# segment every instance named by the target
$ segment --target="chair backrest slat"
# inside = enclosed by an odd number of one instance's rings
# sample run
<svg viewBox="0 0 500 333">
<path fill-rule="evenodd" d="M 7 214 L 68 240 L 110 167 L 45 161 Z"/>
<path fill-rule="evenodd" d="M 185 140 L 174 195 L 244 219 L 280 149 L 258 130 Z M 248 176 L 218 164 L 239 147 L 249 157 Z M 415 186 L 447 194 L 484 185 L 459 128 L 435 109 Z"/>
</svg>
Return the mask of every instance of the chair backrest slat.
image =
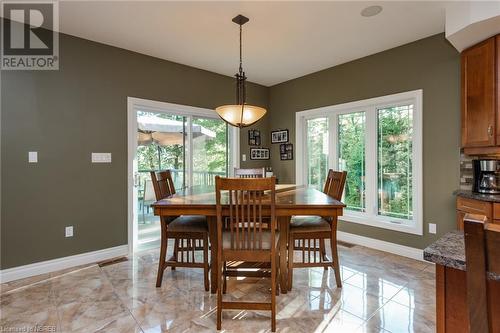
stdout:
<svg viewBox="0 0 500 333">
<path fill-rule="evenodd" d="M 492 316 L 492 309 L 487 309 L 493 304 L 488 301 L 488 277 L 487 272 L 500 274 L 500 232 L 500 226 L 487 222 L 486 216 L 467 214 L 464 218 L 464 231 L 466 263 L 467 301 L 469 316 L 470 332 L 485 333 L 492 329 L 494 331 L 500 329 L 500 327 L 492 328 L 491 326 L 494 322 Z"/>
<path fill-rule="evenodd" d="M 245 168 L 247 169 L 241 168 L 234 168 L 234 176 L 237 178 L 264 178 L 265 176 L 265 169 L 263 168 Z"/>
<path fill-rule="evenodd" d="M 157 171 L 159 172 L 151 171 L 150 173 L 153 186 L 156 198 L 156 200 L 160 200 L 169 197 L 175 193 L 175 189 L 170 170 Z"/>
<path fill-rule="evenodd" d="M 219 233 L 222 233 L 222 224 L 224 218 L 222 215 L 222 191 L 227 191 L 228 216 L 226 217 L 230 232 L 230 250 L 251 251 L 269 250 L 269 248 L 264 248 L 263 232 L 271 232 L 270 241 L 274 242 L 275 236 L 276 219 L 275 214 L 275 177 L 267 178 L 246 179 L 230 178 L 221 178 L 217 175 L 216 182 L 217 224 Z M 263 206 L 270 211 L 271 222 L 262 218 Z M 263 228 L 264 222 L 266 225 L 270 222 L 270 228 Z M 264 201 L 262 196 L 269 196 L 269 199 Z"/>
<path fill-rule="evenodd" d="M 340 201 L 343 193 L 347 175 L 347 171 L 335 171 L 330 169 L 328 173 L 323 192 L 333 198 Z"/>
</svg>

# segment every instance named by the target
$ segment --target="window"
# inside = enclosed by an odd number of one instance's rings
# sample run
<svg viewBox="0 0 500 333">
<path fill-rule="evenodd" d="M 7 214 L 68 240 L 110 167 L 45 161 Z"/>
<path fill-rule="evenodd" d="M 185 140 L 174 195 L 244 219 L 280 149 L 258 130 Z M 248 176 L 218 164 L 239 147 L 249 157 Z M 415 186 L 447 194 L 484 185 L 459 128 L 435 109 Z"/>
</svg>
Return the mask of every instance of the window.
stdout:
<svg viewBox="0 0 500 333">
<path fill-rule="evenodd" d="M 414 91 L 306 111 L 298 112 L 296 117 L 297 133 L 297 156 L 305 156 L 305 159 L 296 159 L 296 181 L 321 190 L 328 168 L 348 171 L 343 200 L 347 207 L 342 219 L 353 222 L 422 235 L 422 90 Z"/>
<path fill-rule="evenodd" d="M 413 218 L 412 209 L 412 152 L 413 104 L 405 105 L 380 109 L 378 111 L 378 139 L 377 143 L 378 167 L 378 214 L 380 215 L 410 220 Z"/>
<path fill-rule="evenodd" d="M 342 114 L 338 116 L 338 143 L 337 147 L 338 161 L 338 170 L 343 171 L 348 171 L 344 193 L 344 200 L 349 210 L 364 212 L 366 210 L 365 195 L 365 137 L 366 133 L 365 128 L 365 112 L 353 112 L 355 113 Z"/>
<path fill-rule="evenodd" d="M 307 156 L 306 160 L 308 164 L 307 173 L 308 184 L 322 191 L 328 170 L 328 119 L 324 117 L 323 118 L 319 118 L 307 120 Z"/>
</svg>

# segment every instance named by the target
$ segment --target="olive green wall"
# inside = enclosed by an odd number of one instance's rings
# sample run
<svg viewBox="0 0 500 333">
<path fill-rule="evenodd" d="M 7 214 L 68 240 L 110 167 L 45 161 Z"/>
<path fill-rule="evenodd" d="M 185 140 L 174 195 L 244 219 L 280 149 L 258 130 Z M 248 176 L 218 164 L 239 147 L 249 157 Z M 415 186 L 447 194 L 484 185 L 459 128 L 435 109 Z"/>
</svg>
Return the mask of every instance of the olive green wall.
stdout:
<svg viewBox="0 0 500 333">
<path fill-rule="evenodd" d="M 340 222 L 339 230 L 422 249 L 442 234 L 455 228 L 455 202 L 452 193 L 459 186 L 460 80 L 459 53 L 445 40 L 444 33 L 431 37 L 315 73 L 271 87 L 270 94 L 270 129 L 289 128 L 292 143 L 295 139 L 295 112 L 418 89 L 423 89 L 423 154 L 424 236 L 413 235 L 346 222 Z M 295 161 L 279 161 L 278 145 L 273 145 L 271 156 L 273 169 L 282 183 L 295 181 Z M 427 223 L 437 223 L 438 235 L 429 235 Z"/>
<path fill-rule="evenodd" d="M 2 193 L 1 232 L 1 269 L 127 244 L 127 96 L 149 99 L 207 108 L 234 102 L 234 78 L 216 74 L 66 35 L 60 35 L 60 71 L 1 71 L 1 158 Z M 268 103 L 268 88 L 253 84 L 248 84 L 248 100 L 266 108 Z M 90 164 L 90 152 L 112 152 L 112 164 Z M 28 151 L 39 151 L 39 163 L 27 164 Z M 75 234 L 73 238 L 64 238 L 64 228 L 73 224 Z M 262 166 L 263 162 L 252 162 L 242 166 Z M 242 134 L 243 149 L 246 143 L 246 130 Z M 267 129 L 267 119 L 257 125 Z"/>
<path fill-rule="evenodd" d="M 60 71 L 2 71 L 1 76 L 1 269 L 127 244 L 127 96 L 209 108 L 234 101 L 234 78 L 224 76 L 66 35 L 60 35 Z M 340 230 L 420 248 L 434 240 L 436 236 L 427 234 L 427 223 L 437 223 L 439 235 L 455 227 L 454 199 L 451 193 L 459 184 L 459 55 L 445 40 L 443 35 L 438 35 L 268 88 L 253 84 L 248 85 L 249 102 L 269 108 L 268 115 L 256 125 L 262 132 L 263 146 L 269 146 L 269 129 L 289 128 L 293 143 L 295 136 L 295 112 L 308 109 L 417 89 L 424 89 L 424 237 L 417 236 L 349 223 L 341 223 Z M 242 167 L 259 167 L 271 164 L 281 183 L 294 181 L 295 161 L 279 161 L 278 146 L 272 145 L 271 161 L 242 161 Z M 112 164 L 90 164 L 90 152 L 112 152 Z M 27 164 L 28 151 L 39 151 L 39 164 Z M 241 153 L 249 154 L 245 128 L 241 133 Z M 67 224 L 75 226 L 75 237 L 64 238 L 64 228 Z"/>
</svg>

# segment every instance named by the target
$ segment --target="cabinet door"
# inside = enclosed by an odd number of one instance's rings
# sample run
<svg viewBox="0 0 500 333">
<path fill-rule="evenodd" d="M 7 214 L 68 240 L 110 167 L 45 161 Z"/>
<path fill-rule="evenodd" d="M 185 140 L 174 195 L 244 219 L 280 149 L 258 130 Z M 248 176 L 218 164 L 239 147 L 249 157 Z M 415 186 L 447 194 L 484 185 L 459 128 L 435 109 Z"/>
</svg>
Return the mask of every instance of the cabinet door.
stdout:
<svg viewBox="0 0 500 333">
<path fill-rule="evenodd" d="M 494 146 L 496 133 L 496 113 L 495 90 L 496 86 L 495 63 L 496 47 L 495 38 L 491 38 L 467 50 L 462 53 L 462 147 L 473 147 Z"/>
</svg>

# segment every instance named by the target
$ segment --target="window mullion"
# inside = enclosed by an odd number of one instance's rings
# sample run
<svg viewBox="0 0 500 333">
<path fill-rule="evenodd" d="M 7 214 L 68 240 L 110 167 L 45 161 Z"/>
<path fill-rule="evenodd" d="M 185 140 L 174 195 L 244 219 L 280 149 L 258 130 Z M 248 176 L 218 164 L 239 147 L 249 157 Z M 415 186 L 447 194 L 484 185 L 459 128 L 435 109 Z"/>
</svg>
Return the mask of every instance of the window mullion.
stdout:
<svg viewBox="0 0 500 333">
<path fill-rule="evenodd" d="M 378 216 L 378 180 L 377 145 L 377 111 L 376 107 L 374 107 L 366 110 L 366 136 L 365 138 L 366 146 L 365 174 L 366 178 L 365 182 L 366 190 L 366 211 L 369 216 Z"/>
</svg>

